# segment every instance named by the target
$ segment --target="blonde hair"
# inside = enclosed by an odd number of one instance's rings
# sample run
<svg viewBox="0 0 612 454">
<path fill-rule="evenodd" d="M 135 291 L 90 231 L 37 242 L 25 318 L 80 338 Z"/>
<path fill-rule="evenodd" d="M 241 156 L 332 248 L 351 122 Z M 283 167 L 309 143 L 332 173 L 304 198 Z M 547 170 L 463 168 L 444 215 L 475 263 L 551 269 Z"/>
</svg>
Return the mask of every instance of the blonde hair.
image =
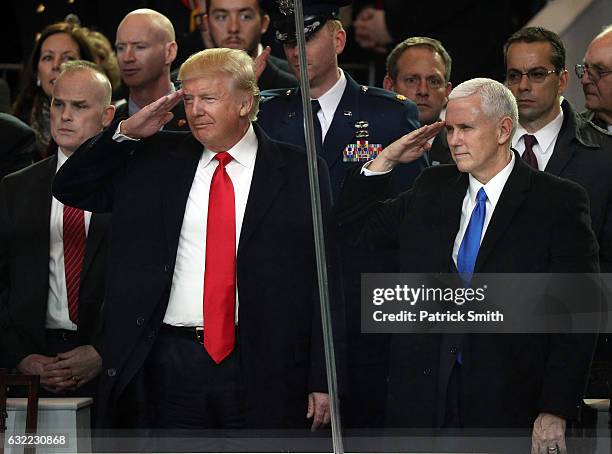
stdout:
<svg viewBox="0 0 612 454">
<path fill-rule="evenodd" d="M 345 30 L 341 21 L 337 19 L 331 19 L 325 24 L 332 33 L 338 31 Z"/>
<path fill-rule="evenodd" d="M 252 121 L 256 120 L 257 114 L 259 110 L 259 104 L 260 92 L 254 70 L 254 63 L 252 59 L 246 52 L 242 50 L 223 48 L 213 48 L 204 50 L 190 56 L 180 67 L 178 77 L 182 81 L 199 77 L 207 77 L 213 75 L 223 74 L 229 76 L 233 82 L 235 88 L 250 94 L 253 98 L 253 104 L 248 118 Z"/>
</svg>

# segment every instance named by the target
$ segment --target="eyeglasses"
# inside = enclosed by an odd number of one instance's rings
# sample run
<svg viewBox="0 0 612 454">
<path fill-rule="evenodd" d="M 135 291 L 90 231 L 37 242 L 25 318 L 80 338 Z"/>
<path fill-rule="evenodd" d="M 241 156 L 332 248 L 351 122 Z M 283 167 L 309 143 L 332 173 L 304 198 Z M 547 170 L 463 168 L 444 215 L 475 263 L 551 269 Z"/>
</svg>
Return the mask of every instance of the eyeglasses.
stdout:
<svg viewBox="0 0 612 454">
<path fill-rule="evenodd" d="M 597 82 L 603 77 L 604 77 L 612 72 L 612 70 L 605 70 L 595 67 L 589 65 L 585 63 L 586 64 L 576 64 L 574 69 L 576 74 L 581 80 L 584 75 L 586 71 L 593 82 Z"/>
<path fill-rule="evenodd" d="M 441 79 L 434 76 L 430 76 L 425 79 L 427 85 L 429 89 L 435 90 L 440 88 L 446 83 Z M 409 76 L 404 79 L 404 83 L 409 87 L 414 88 L 420 85 L 421 81 L 421 76 Z"/>
<path fill-rule="evenodd" d="M 547 70 L 544 68 L 535 68 L 525 72 L 521 72 L 517 70 L 511 70 L 507 71 L 506 77 L 506 81 L 508 85 L 515 85 L 520 83 L 524 75 L 528 76 L 529 81 L 533 83 L 540 83 L 544 82 L 546 78 L 550 75 L 559 72 L 556 70 Z"/>
</svg>

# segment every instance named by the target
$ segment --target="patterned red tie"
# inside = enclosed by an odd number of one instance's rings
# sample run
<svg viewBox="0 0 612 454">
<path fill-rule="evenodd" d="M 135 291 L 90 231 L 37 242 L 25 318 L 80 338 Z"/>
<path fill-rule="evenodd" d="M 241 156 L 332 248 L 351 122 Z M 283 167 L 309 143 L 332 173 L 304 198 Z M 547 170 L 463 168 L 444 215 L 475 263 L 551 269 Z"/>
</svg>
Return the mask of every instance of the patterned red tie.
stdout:
<svg viewBox="0 0 612 454">
<path fill-rule="evenodd" d="M 536 170 L 538 170 L 538 164 L 537 159 L 533 150 L 533 145 L 537 144 L 537 140 L 535 136 L 527 134 L 522 136 L 524 141 L 525 147 L 522 157 L 523 160 Z"/>
<path fill-rule="evenodd" d="M 225 167 L 233 158 L 226 152 L 216 153 L 215 157 L 219 162 L 212 178 L 209 195 L 206 241 L 206 255 L 204 283 L 204 345 L 211 358 L 218 364 L 230 354 L 234 348 L 235 339 L 236 269 L 236 241 L 235 234 L 236 230 L 234 188 Z"/>
<path fill-rule="evenodd" d="M 78 306 L 79 300 L 80 278 L 85 251 L 86 241 L 84 214 L 83 210 L 64 205 L 63 216 L 63 235 L 64 257 L 64 264 L 68 306 L 70 320 L 74 323 L 78 325 Z"/>
</svg>

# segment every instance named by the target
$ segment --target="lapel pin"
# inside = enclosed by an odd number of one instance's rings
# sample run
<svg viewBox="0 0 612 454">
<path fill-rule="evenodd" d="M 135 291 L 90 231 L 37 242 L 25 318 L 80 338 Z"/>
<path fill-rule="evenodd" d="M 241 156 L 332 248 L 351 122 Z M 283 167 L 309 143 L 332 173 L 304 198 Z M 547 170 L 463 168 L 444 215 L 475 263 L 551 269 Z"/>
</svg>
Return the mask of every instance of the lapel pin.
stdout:
<svg viewBox="0 0 612 454">
<path fill-rule="evenodd" d="M 343 114 L 344 116 L 348 116 L 348 117 L 352 116 L 352 111 L 344 111 Z"/>
</svg>

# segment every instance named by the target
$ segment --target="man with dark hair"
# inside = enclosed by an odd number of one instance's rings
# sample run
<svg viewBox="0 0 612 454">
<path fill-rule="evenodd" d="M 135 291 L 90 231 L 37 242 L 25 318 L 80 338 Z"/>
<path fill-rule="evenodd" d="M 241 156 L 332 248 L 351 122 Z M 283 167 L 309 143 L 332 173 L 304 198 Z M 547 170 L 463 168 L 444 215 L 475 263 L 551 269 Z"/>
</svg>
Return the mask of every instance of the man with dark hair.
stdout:
<svg viewBox="0 0 612 454">
<path fill-rule="evenodd" d="M 568 84 L 569 74 L 565 67 L 565 49 L 559 37 L 549 30 L 533 27 L 518 31 L 510 37 L 504 47 L 506 70 L 506 84 L 516 98 L 519 110 L 519 124 L 512 141 L 513 148 L 534 168 L 576 181 L 587 189 L 590 198 L 592 223 L 600 244 L 600 261 L 602 270 L 612 270 L 612 181 L 609 177 L 612 173 L 612 140 L 578 114 L 566 98 L 561 103 L 561 96 Z"/>
<path fill-rule="evenodd" d="M 398 44 L 390 53 L 387 58 L 387 73 L 383 81 L 384 88 L 398 93 L 405 96 L 416 104 L 419 111 L 419 121 L 423 124 L 431 124 L 439 120 L 448 100 L 448 95 L 453 87 L 450 81 L 452 59 L 439 41 L 428 37 L 411 37 Z M 430 165 L 453 163 L 446 139 L 446 131 L 441 131 L 432 141 L 432 147 L 424 155 Z"/>
<path fill-rule="evenodd" d="M 261 90 L 280 88 L 294 88 L 297 84 L 297 80 L 289 72 L 287 62 L 270 54 L 270 49 L 264 49 L 261 43 L 261 37 L 267 30 L 270 24 L 270 16 L 262 9 L 261 0 L 206 0 L 207 12 L 205 19 L 213 44 L 217 47 L 222 47 L 245 50 L 253 58 L 259 57 L 258 64 L 265 65 L 258 78 L 258 84 Z"/>
<path fill-rule="evenodd" d="M 561 96 L 568 84 L 569 74 L 565 67 L 565 49 L 561 40 L 554 32 L 542 28 L 530 27 L 518 31 L 510 37 L 504 47 L 506 70 L 506 84 L 517 100 L 519 112 L 519 124 L 512 140 L 512 146 L 532 167 L 577 182 L 586 189 L 589 196 L 592 227 L 600 244 L 599 257 L 601 270 L 608 273 L 612 271 L 612 174 L 612 137 L 579 115 L 567 99 L 561 100 Z M 602 382 L 596 390 L 598 376 L 609 374 L 612 367 L 612 354 L 608 335 L 602 335 L 599 340 L 593 366 L 591 390 L 586 391 L 598 395 L 611 392 Z M 591 79 L 585 76 L 583 80 Z"/>
<path fill-rule="evenodd" d="M 348 74 L 338 67 L 338 55 L 343 52 L 346 42 L 346 33 L 339 19 L 339 7 L 349 3 L 345 0 L 307 1 L 304 5 L 304 29 L 306 37 L 307 71 L 310 87 L 317 154 L 323 158 L 329 167 L 333 197 L 337 199 L 347 169 L 374 156 L 385 146 L 418 126 L 416 106 L 402 95 L 392 93 L 382 89 L 357 84 Z M 343 401 L 344 422 L 349 427 L 378 426 L 382 424 L 386 385 L 387 339 L 385 335 L 361 335 L 359 290 L 362 272 L 382 272 L 394 270 L 397 265 L 394 252 L 385 250 L 369 253 L 344 246 L 340 252 L 343 265 L 344 290 L 347 305 L 348 395 Z M 258 122 L 265 131 L 277 140 L 305 147 L 301 89 L 265 91 Z M 289 14 L 279 26 L 275 36 L 282 43 L 292 71 L 300 78 L 300 69 L 293 14 Z M 424 159 L 402 166 L 394 176 L 389 191 L 390 196 L 407 189 L 426 165 Z"/>
<path fill-rule="evenodd" d="M 54 85 L 50 111 L 52 137 L 58 145 L 58 153 L 4 179 L 0 185 L 0 348 L 7 359 L 7 366 L 26 374 L 39 375 L 45 393 L 93 396 L 96 389 L 92 381 L 101 369 L 101 360 L 97 343 L 99 312 L 104 296 L 107 246 L 110 218 L 109 214 L 95 214 L 64 205 L 51 195 L 51 185 L 57 171 L 83 142 L 98 133 L 112 121 L 114 108 L 111 104 L 111 84 L 102 71 L 91 62 L 73 61 L 64 64 Z"/>
<path fill-rule="evenodd" d="M 612 25 L 607 25 L 591 42 L 588 47 L 582 64 L 576 65 L 576 73 L 580 79 L 585 97 L 585 106 L 588 110 L 582 115 L 612 135 Z"/>
</svg>

